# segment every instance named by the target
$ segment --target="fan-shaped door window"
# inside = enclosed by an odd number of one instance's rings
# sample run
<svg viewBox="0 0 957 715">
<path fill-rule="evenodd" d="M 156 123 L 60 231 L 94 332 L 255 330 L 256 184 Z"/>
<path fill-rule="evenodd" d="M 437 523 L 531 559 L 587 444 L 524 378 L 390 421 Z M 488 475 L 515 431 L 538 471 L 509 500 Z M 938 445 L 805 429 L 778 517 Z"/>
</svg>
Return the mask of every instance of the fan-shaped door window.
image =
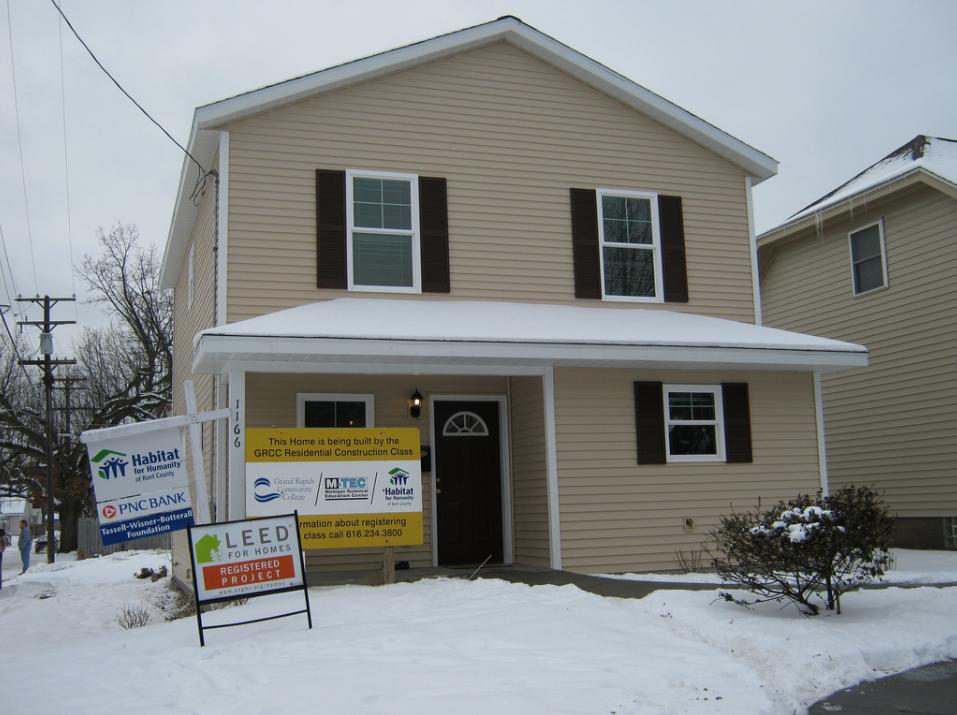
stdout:
<svg viewBox="0 0 957 715">
<path fill-rule="evenodd" d="M 452 437 L 483 436 L 489 436 L 489 431 L 486 422 L 479 416 L 473 412 L 467 411 L 459 411 L 448 418 L 443 426 L 442 435 Z"/>
</svg>

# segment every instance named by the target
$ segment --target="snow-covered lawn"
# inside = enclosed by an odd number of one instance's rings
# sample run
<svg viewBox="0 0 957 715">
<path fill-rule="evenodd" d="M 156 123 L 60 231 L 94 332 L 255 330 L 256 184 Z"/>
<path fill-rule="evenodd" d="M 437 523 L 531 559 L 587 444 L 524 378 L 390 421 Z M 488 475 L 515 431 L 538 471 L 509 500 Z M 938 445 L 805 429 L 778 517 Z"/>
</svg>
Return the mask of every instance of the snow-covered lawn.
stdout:
<svg viewBox="0 0 957 715">
<path fill-rule="evenodd" d="M 915 584 L 957 583 L 957 552 L 947 551 L 932 551 L 901 549 L 892 549 L 892 566 L 881 579 L 879 583 L 900 585 Z M 690 573 L 649 573 L 601 574 L 606 578 L 665 583 L 688 583 L 721 585 L 722 579 L 715 573 L 706 571 Z"/>
<path fill-rule="evenodd" d="M 844 615 L 807 618 L 773 604 L 749 611 L 716 599 L 717 591 L 660 591 L 640 600 L 602 598 L 569 586 L 528 586 L 495 580 L 435 579 L 385 587 L 345 586 L 310 589 L 315 629 L 307 630 L 304 616 L 207 632 L 207 648 L 199 649 L 194 618 L 163 621 L 168 579 L 153 583 L 132 577 L 142 567 L 168 566 L 168 555 L 160 552 L 126 552 L 95 560 L 36 565 L 27 575 L 7 580 L 0 594 L 0 638 L 7 657 L 2 690 L 5 711 L 55 713 L 202 713 L 206 715 L 275 712 L 465 714 L 652 713 L 800 713 L 814 700 L 855 682 L 957 655 L 957 621 L 952 617 L 957 588 L 889 588 L 846 595 Z M 258 598 L 208 615 L 206 623 L 255 618 L 301 607 L 301 593 Z M 124 631 L 115 619 L 125 604 L 146 606 L 154 617 L 147 627 Z"/>
</svg>

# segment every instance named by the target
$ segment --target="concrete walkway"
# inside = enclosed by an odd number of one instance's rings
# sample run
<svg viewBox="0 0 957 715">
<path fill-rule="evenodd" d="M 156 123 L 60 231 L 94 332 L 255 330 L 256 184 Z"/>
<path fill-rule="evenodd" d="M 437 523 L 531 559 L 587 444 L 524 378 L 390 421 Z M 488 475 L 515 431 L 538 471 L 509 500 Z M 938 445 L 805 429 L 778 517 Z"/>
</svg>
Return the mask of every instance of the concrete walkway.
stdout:
<svg viewBox="0 0 957 715">
<path fill-rule="evenodd" d="M 957 712 L 957 661 L 947 661 L 915 669 L 874 681 L 859 684 L 833 694 L 813 705 L 809 711 L 809 715 L 820 715 L 838 712 L 847 715 L 877 715 L 883 713 L 902 713 L 936 715 L 952 715 Z"/>
</svg>

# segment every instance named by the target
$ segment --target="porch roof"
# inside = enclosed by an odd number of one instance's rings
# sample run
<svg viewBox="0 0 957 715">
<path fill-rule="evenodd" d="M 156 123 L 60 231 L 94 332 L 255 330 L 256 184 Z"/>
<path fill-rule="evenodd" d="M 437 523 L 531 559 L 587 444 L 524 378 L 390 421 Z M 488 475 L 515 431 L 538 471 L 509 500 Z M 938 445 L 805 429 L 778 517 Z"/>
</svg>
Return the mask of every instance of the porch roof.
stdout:
<svg viewBox="0 0 957 715">
<path fill-rule="evenodd" d="M 194 340 L 193 370 L 200 373 L 219 373 L 232 369 L 256 372 L 416 372 L 537 374 L 546 366 L 680 367 L 688 370 L 715 367 L 782 370 L 792 369 L 828 371 L 867 366 L 867 349 L 860 345 L 702 315 L 651 308 L 578 306 L 551 304 L 423 299 L 342 298 L 308 304 L 201 331 Z"/>
</svg>

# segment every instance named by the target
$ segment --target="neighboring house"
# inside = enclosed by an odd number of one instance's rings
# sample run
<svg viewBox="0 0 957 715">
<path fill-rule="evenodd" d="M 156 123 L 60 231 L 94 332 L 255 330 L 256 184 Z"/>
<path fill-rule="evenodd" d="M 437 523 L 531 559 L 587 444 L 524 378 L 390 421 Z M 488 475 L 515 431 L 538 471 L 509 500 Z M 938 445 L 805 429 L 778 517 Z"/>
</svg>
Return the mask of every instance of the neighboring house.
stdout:
<svg viewBox="0 0 957 715">
<path fill-rule="evenodd" d="M 900 545 L 954 548 L 957 525 L 957 203 L 957 141 L 920 135 L 758 239 L 764 312 L 767 324 L 863 343 L 869 348 L 871 363 L 866 370 L 836 373 L 823 378 L 829 479 L 832 487 L 850 484 L 876 484 L 897 516 L 897 541 Z"/>
<path fill-rule="evenodd" d="M 423 474 L 426 544 L 395 551 L 413 567 L 481 562 L 530 564 L 596 572 L 675 567 L 676 552 L 696 550 L 720 514 L 819 488 L 820 464 L 813 372 L 866 365 L 866 350 L 860 346 L 757 326 L 750 186 L 775 174 L 775 160 L 516 19 L 507 17 L 197 108 L 189 147 L 219 178 L 194 205 L 195 166 L 185 162 L 163 267 L 163 287 L 175 289 L 174 409 L 184 412 L 183 379 L 195 375 L 200 409 L 229 405 L 230 423 L 204 433 L 207 471 L 220 518 L 242 518 L 245 507 L 243 429 L 255 426 L 415 426 L 431 449 L 431 472 Z M 382 551 L 307 552 L 307 569 L 372 569 Z M 410 416 L 410 398 L 417 391 L 425 397 L 420 417 Z M 180 546 L 173 550 L 178 574 L 190 563 Z"/>
<path fill-rule="evenodd" d="M 15 537 L 19 532 L 19 520 L 26 520 L 32 527 L 40 522 L 38 518 L 40 516 L 39 512 L 34 515 L 32 505 L 28 500 L 20 498 L 0 498 L 0 525 L 6 530 L 7 535 L 12 537 L 15 544 Z"/>
</svg>

